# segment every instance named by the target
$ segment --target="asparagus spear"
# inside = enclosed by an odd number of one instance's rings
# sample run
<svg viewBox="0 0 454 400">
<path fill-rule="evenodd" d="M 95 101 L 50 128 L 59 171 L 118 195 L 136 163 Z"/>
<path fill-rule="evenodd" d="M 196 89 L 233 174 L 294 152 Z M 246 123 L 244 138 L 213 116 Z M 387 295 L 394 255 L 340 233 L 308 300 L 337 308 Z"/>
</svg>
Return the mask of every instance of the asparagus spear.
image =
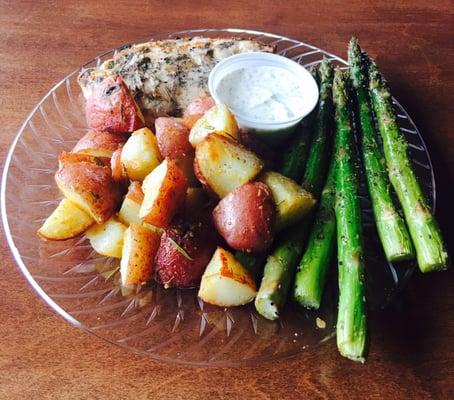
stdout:
<svg viewBox="0 0 454 400">
<path fill-rule="evenodd" d="M 354 143 L 347 89 L 347 76 L 337 68 L 334 79 L 333 96 L 335 107 L 336 131 L 334 148 L 336 160 L 336 191 L 335 210 L 337 229 L 337 239 L 339 282 L 339 298 L 337 328 L 337 346 L 342 355 L 352 360 L 364 362 L 366 349 L 366 315 L 363 244 L 357 173 L 354 162 Z"/>
<path fill-rule="evenodd" d="M 319 178 L 319 176 L 325 177 L 328 167 L 329 160 L 326 153 L 327 144 L 332 126 L 332 115 L 333 111 L 332 100 L 332 89 L 333 69 L 331 63 L 324 59 L 319 68 L 320 82 L 320 95 L 316 120 L 315 133 L 311 147 L 311 149 L 304 174 L 302 186 L 318 198 L 324 184 L 324 180 Z"/>
<path fill-rule="evenodd" d="M 378 122 L 379 129 L 382 139 L 389 177 L 401 204 L 414 246 L 415 246 L 419 268 L 423 272 L 446 269 L 448 265 L 448 254 L 437 223 L 430 210 L 423 192 L 412 168 L 412 164 L 408 152 L 408 145 L 398 126 L 390 92 L 388 86 L 379 72 L 376 63 L 371 61 L 369 67 L 369 86 L 372 102 Z"/>
<path fill-rule="evenodd" d="M 307 117 L 303 119 L 293 140 L 291 140 L 282 158 L 282 164 L 280 170 L 282 174 L 296 181 L 300 181 L 303 175 L 312 139 L 315 115 L 318 112 L 316 107 Z M 318 69 L 312 68 L 310 72 L 316 81 L 319 82 Z"/>
<path fill-rule="evenodd" d="M 292 227 L 278 240 L 273 252 L 268 258 L 264 268 L 263 278 L 255 300 L 255 306 L 258 312 L 267 319 L 276 320 L 285 303 L 298 260 L 301 258 L 304 245 L 313 219 L 310 216 Z M 324 171 L 329 159 L 329 153 L 326 148 L 331 127 L 329 123 L 329 118 L 332 107 L 331 95 L 332 81 L 332 65 L 325 59 L 320 66 L 319 72 L 321 81 L 320 95 L 316 120 L 316 136 L 311 146 L 309 157 L 304 176 L 303 186 L 310 189 L 315 198 L 319 198 L 325 177 Z"/>
<path fill-rule="evenodd" d="M 335 188 L 335 162 L 333 158 L 330 166 L 327 181 L 321 195 L 320 203 L 304 254 L 300 262 L 296 272 L 293 296 L 296 301 L 304 307 L 317 309 L 320 307 L 321 299 L 326 279 L 328 269 L 334 254 L 336 239 L 336 222 L 334 210 Z"/>
<path fill-rule="evenodd" d="M 385 160 L 377 142 L 372 110 L 369 101 L 369 96 L 367 86 L 367 73 L 361 49 L 356 38 L 352 38 L 349 44 L 348 52 L 350 68 L 350 75 L 357 102 L 362 143 L 362 155 L 366 174 L 366 178 L 377 229 L 386 256 L 389 261 L 397 261 L 414 258 L 412 243 L 407 228 L 403 219 L 396 209 L 391 196 L 390 183 L 386 171 Z"/>
</svg>

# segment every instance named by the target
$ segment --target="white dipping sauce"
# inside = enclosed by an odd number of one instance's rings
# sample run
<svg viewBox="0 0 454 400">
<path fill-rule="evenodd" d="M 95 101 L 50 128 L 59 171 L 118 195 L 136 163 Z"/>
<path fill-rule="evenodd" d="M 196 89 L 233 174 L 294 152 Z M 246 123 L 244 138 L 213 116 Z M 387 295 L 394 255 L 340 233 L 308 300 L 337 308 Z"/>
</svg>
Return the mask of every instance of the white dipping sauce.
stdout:
<svg viewBox="0 0 454 400">
<path fill-rule="evenodd" d="M 282 68 L 270 66 L 260 66 L 256 67 L 242 68 L 231 71 L 221 78 L 215 90 L 218 97 L 223 102 L 234 112 L 248 119 L 266 122 L 282 122 L 298 118 L 303 108 L 303 87 L 301 81 L 292 73 Z"/>
</svg>

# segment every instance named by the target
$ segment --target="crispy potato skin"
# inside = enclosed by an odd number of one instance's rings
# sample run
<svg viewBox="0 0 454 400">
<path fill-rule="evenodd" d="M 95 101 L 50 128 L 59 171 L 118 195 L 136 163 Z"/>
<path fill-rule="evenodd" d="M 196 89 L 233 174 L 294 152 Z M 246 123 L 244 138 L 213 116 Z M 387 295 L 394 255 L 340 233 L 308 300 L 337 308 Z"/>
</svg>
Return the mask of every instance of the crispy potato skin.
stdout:
<svg viewBox="0 0 454 400">
<path fill-rule="evenodd" d="M 75 153 L 82 153 L 92 155 L 94 156 L 111 157 L 113 152 L 126 142 L 128 136 L 121 134 L 115 134 L 105 131 L 99 131 L 89 130 L 77 143 L 71 151 Z"/>
<path fill-rule="evenodd" d="M 274 231 L 275 206 L 269 188 L 264 184 L 260 182 L 254 182 L 245 184 L 237 188 L 221 200 L 212 213 L 213 221 L 216 228 L 220 234 L 233 249 L 248 252 L 260 252 L 266 250 L 272 242 Z"/>
<path fill-rule="evenodd" d="M 180 159 L 194 152 L 189 140 L 189 130 L 183 123 L 181 119 L 169 117 L 160 117 L 155 120 L 155 131 L 159 149 L 163 158 Z"/>
<path fill-rule="evenodd" d="M 113 180 L 121 184 L 124 184 L 129 181 L 127 175 L 126 170 L 121 161 L 121 154 L 123 146 L 121 145 L 119 148 L 112 153 L 111 161 L 110 161 Z"/>
<path fill-rule="evenodd" d="M 147 176 L 143 183 L 142 188 L 144 192 L 144 200 L 141 207 L 140 216 L 143 222 L 162 228 L 167 227 L 171 220 L 180 208 L 184 205 L 188 183 L 187 178 L 178 166 L 174 160 L 166 159 L 158 167 Z M 164 173 L 162 180 L 158 182 L 155 180 L 156 174 Z"/>
<path fill-rule="evenodd" d="M 167 228 L 161 237 L 160 246 L 157 253 L 155 261 L 155 279 L 159 282 L 163 283 L 166 287 L 190 287 L 197 286 L 200 282 L 201 277 L 216 248 L 216 237 L 213 233 L 213 228 L 207 221 L 199 220 L 195 220 L 189 221 L 185 218 L 180 218 Z M 176 244 L 182 248 L 187 254 L 189 258 L 185 255 L 177 248 Z"/>
<path fill-rule="evenodd" d="M 214 100 L 211 96 L 203 96 L 190 103 L 186 109 L 183 115 L 183 123 L 190 129 L 192 128 L 196 121 L 202 117 L 206 112 L 216 104 Z"/>
<path fill-rule="evenodd" d="M 108 131 L 112 133 L 120 133 L 131 132 L 144 127 L 144 119 L 140 110 L 126 85 L 119 75 L 104 79 L 94 90 L 91 96 L 87 99 L 86 106 L 86 118 L 88 126 L 93 129 L 99 131 Z"/>
<path fill-rule="evenodd" d="M 147 228 L 143 226 L 131 223 L 125 234 L 122 252 L 121 269 L 121 279 L 124 286 L 144 283 L 152 279 L 154 261 L 160 242 L 160 234 L 156 231 Z"/>
<path fill-rule="evenodd" d="M 110 165 L 110 160 L 105 158 L 95 157 L 83 154 L 63 152 L 59 158 L 59 168 L 55 175 L 55 180 L 59 188 L 66 197 L 77 197 L 78 202 L 70 198 L 75 203 L 94 218 L 97 223 L 102 223 L 108 220 L 110 216 L 114 213 L 120 203 L 122 196 L 121 186 L 113 180 Z"/>
</svg>

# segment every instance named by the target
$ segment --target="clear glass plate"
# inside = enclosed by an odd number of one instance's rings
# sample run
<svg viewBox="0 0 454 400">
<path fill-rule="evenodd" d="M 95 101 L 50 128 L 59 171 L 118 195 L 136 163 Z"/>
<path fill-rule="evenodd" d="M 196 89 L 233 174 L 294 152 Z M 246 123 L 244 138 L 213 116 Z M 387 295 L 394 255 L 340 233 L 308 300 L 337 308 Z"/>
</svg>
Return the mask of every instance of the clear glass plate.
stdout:
<svg viewBox="0 0 454 400">
<path fill-rule="evenodd" d="M 281 319 L 276 322 L 267 321 L 257 315 L 252 305 L 228 309 L 217 308 L 203 303 L 197 299 L 196 290 L 165 290 L 155 284 L 123 297 L 116 279 L 105 279 L 117 267 L 117 261 L 99 256 L 91 249 L 87 240 L 83 237 L 63 242 L 46 242 L 38 238 L 35 232 L 58 203 L 61 197 L 53 179 L 59 153 L 72 147 L 86 131 L 84 112 L 84 100 L 76 80 L 79 69 L 56 84 L 38 104 L 23 124 L 10 149 L 3 174 L 1 198 L 1 211 L 7 239 L 17 264 L 31 285 L 50 307 L 72 324 L 112 343 L 157 360 L 198 365 L 233 366 L 256 363 L 294 355 L 334 337 L 337 299 L 336 288 L 336 273 L 332 274 L 321 309 L 315 312 L 307 311 L 290 303 Z M 387 304 L 406 282 L 416 267 L 412 264 L 393 265 L 385 261 L 376 234 L 367 197 L 362 197 L 367 248 L 368 296 L 370 308 L 380 308 Z M 235 29 L 205 29 L 185 31 L 159 37 L 193 36 L 200 35 L 214 37 L 248 37 L 276 45 L 278 52 L 306 66 L 318 64 L 324 55 L 340 67 L 346 67 L 346 61 L 325 51 L 299 41 L 268 33 Z M 423 140 L 414 123 L 400 104 L 395 100 L 400 125 L 408 140 L 416 171 L 434 207 L 435 205 L 435 185 L 430 158 Z M 98 57 L 84 66 L 97 65 L 114 54 L 115 50 Z M 327 327 L 318 328 L 316 318 L 323 320 Z"/>
</svg>

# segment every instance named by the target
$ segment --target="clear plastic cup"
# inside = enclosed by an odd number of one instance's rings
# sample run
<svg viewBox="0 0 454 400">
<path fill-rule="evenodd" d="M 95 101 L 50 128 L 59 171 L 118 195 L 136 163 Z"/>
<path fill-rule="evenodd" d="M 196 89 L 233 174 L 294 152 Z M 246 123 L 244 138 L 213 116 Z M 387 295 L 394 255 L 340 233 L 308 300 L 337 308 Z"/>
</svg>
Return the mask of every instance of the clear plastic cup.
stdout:
<svg viewBox="0 0 454 400">
<path fill-rule="evenodd" d="M 231 56 L 223 60 L 214 67 L 209 76 L 208 85 L 211 95 L 218 104 L 223 102 L 222 94 L 217 91 L 218 85 L 224 76 L 231 72 L 240 68 L 247 68 L 263 66 L 267 66 L 283 68 L 291 73 L 300 81 L 304 94 L 304 98 L 303 106 L 297 116 L 290 119 L 278 121 L 262 121 L 249 118 L 234 110 L 232 110 L 240 127 L 252 132 L 265 141 L 273 143 L 278 143 L 284 141 L 292 134 L 299 122 L 313 110 L 317 103 L 319 95 L 318 85 L 310 73 L 301 65 L 288 58 L 276 54 L 257 52 L 252 52 Z"/>
</svg>

